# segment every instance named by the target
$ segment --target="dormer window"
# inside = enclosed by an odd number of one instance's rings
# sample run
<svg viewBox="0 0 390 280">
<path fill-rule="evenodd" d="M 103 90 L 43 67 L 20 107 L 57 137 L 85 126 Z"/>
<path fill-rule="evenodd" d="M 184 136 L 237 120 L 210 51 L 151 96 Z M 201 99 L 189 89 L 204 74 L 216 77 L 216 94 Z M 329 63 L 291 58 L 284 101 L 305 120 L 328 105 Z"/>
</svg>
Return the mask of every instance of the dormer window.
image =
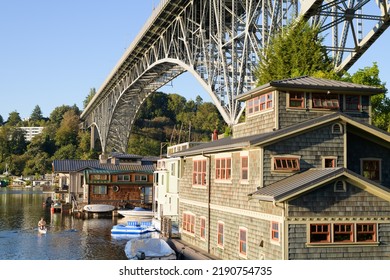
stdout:
<svg viewBox="0 0 390 280">
<path fill-rule="evenodd" d="M 312 106 L 313 108 L 324 109 L 337 109 L 339 108 L 339 104 L 338 95 L 321 93 L 312 93 L 312 102 L 313 100 Z"/>
<path fill-rule="evenodd" d="M 302 92 L 290 92 L 289 95 L 289 107 L 294 108 L 304 108 L 305 100 L 305 94 Z"/>
<path fill-rule="evenodd" d="M 248 100 L 246 104 L 247 108 L 246 111 L 248 115 L 256 114 L 256 113 L 264 111 L 273 108 L 273 93 L 268 93 L 253 98 Z"/>
<path fill-rule="evenodd" d="M 360 96 L 358 95 L 346 95 L 345 98 L 345 104 L 346 108 L 344 108 L 348 111 L 359 111 L 360 109 Z"/>
</svg>

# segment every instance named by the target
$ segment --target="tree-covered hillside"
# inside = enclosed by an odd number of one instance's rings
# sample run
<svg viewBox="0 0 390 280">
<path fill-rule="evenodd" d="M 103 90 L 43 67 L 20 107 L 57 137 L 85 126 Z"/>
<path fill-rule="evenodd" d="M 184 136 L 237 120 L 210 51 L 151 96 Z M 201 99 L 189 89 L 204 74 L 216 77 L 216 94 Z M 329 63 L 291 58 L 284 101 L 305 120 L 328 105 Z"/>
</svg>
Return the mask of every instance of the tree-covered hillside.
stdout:
<svg viewBox="0 0 390 280">
<path fill-rule="evenodd" d="M 97 159 L 101 151 L 97 148 L 91 152 L 90 145 L 90 131 L 79 131 L 80 116 L 81 110 L 75 105 L 71 106 L 63 105 L 56 108 L 52 111 L 49 117 L 43 117 L 38 104 L 33 110 L 28 120 L 22 120 L 18 112 L 11 112 L 6 121 L 0 115 L 0 173 L 4 172 L 7 164 L 8 170 L 12 175 L 39 175 L 51 172 L 51 164 L 54 159 Z M 206 141 L 210 140 L 212 132 L 217 129 L 222 134 L 225 129 L 225 124 L 214 104 L 202 100 L 198 95 L 195 100 L 187 100 L 179 95 L 156 92 L 146 100 L 139 111 L 136 122 L 132 130 L 129 144 L 128 153 L 159 156 L 161 152 L 161 147 L 165 147 L 164 152 L 168 143 L 174 144 L 189 141 Z M 31 142 L 26 142 L 22 128 L 28 126 L 44 126 L 42 133 L 34 137 Z M 92 88 L 90 94 L 85 98 L 84 107 L 97 91 Z"/>
</svg>

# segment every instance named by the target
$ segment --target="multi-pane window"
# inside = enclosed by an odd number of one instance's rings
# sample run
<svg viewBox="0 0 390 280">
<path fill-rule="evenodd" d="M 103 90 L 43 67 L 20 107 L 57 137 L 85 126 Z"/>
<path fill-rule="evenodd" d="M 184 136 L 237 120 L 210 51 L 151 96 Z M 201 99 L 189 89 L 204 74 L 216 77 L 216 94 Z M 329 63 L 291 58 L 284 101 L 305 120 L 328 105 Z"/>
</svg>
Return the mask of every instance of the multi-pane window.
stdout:
<svg viewBox="0 0 390 280">
<path fill-rule="evenodd" d="M 330 225 L 328 224 L 311 224 L 310 227 L 310 243 L 317 243 L 330 242 Z"/>
<path fill-rule="evenodd" d="M 360 96 L 358 95 L 346 95 L 345 98 L 345 109 L 348 111 L 359 111 L 360 109 Z"/>
<path fill-rule="evenodd" d="M 187 213 L 183 213 L 183 220 L 182 222 L 183 230 L 188 233 L 194 234 L 195 232 L 195 215 Z"/>
<path fill-rule="evenodd" d="M 242 156 L 241 159 L 241 180 L 248 180 L 248 156 Z"/>
<path fill-rule="evenodd" d="M 135 175 L 135 181 L 142 181 L 146 182 L 148 180 L 146 175 Z"/>
<path fill-rule="evenodd" d="M 247 114 L 249 115 L 272 108 L 273 106 L 273 95 L 272 93 L 268 93 L 260 96 L 255 97 L 247 101 L 246 105 L 247 109 Z"/>
<path fill-rule="evenodd" d="M 193 163 L 193 182 L 192 180 L 193 185 L 206 186 L 206 160 L 194 160 Z"/>
<path fill-rule="evenodd" d="M 300 169 L 299 158 L 297 157 L 274 157 L 273 159 L 274 163 L 273 164 L 273 170 L 276 171 L 299 171 Z"/>
<path fill-rule="evenodd" d="M 205 217 L 201 217 L 200 220 L 200 235 L 201 239 L 205 239 L 206 237 L 206 221 Z"/>
<path fill-rule="evenodd" d="M 130 175 L 118 175 L 118 181 L 130 181 Z"/>
<path fill-rule="evenodd" d="M 219 247 L 223 247 L 224 245 L 224 223 L 222 222 L 218 222 L 217 227 L 217 243 Z"/>
<path fill-rule="evenodd" d="M 289 107 L 296 108 L 304 108 L 305 100 L 305 94 L 302 92 L 290 92 L 289 95 Z"/>
<path fill-rule="evenodd" d="M 279 241 L 279 223 L 277 222 L 271 222 L 271 239 L 274 241 Z"/>
<path fill-rule="evenodd" d="M 97 186 L 93 186 L 93 194 L 107 194 L 107 186 L 101 185 L 95 185 Z"/>
<path fill-rule="evenodd" d="M 216 172 L 216 179 L 221 180 L 230 180 L 231 178 L 231 158 L 218 158 L 215 160 Z"/>
<path fill-rule="evenodd" d="M 376 181 L 380 181 L 380 160 L 376 159 L 363 159 L 361 160 L 362 170 L 362 175 L 366 178 Z"/>
<path fill-rule="evenodd" d="M 353 240 L 353 224 L 334 224 L 333 241 L 336 242 L 352 242 Z"/>
<path fill-rule="evenodd" d="M 371 224 L 367 223 L 369 224 L 358 224 L 356 225 L 357 237 L 357 242 L 375 242 L 376 240 L 376 228 L 375 224 Z"/>
<path fill-rule="evenodd" d="M 240 228 L 239 231 L 239 251 L 240 255 L 245 256 L 247 255 L 247 229 L 245 228 Z"/>
<path fill-rule="evenodd" d="M 372 242 L 376 242 L 377 239 L 376 224 L 370 223 L 336 223 L 332 225 L 330 224 L 310 224 L 310 243 L 350 243 Z M 354 236 L 356 231 L 356 237 Z M 332 240 L 330 237 L 332 234 Z"/>
<path fill-rule="evenodd" d="M 334 95 L 321 93 L 312 93 L 312 106 L 313 108 L 332 109 L 338 109 L 339 107 L 339 102 L 338 95 Z"/>
</svg>

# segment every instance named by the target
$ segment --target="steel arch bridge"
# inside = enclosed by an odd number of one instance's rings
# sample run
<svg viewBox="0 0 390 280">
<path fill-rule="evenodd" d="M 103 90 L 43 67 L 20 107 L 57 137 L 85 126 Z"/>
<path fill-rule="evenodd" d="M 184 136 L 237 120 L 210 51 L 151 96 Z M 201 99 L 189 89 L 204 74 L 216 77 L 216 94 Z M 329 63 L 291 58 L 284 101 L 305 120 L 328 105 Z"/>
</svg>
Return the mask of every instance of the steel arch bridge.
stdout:
<svg viewBox="0 0 390 280">
<path fill-rule="evenodd" d="M 302 17 L 310 23 L 319 25 L 328 51 L 335 61 L 335 68 L 348 70 L 389 26 L 389 0 L 229 0 L 161 0 L 142 29 L 81 115 L 83 129 L 92 128 L 91 144 L 96 136 L 100 138 L 103 154 L 113 151 L 126 152 L 129 138 L 138 110 L 148 96 L 179 75 L 186 71 L 191 73 L 209 94 L 227 124 L 232 125 L 237 122 L 244 108 L 235 100 L 236 96 L 253 88 L 256 84 L 252 73 L 259 60 L 258 55 L 273 34 L 297 18 Z"/>
</svg>

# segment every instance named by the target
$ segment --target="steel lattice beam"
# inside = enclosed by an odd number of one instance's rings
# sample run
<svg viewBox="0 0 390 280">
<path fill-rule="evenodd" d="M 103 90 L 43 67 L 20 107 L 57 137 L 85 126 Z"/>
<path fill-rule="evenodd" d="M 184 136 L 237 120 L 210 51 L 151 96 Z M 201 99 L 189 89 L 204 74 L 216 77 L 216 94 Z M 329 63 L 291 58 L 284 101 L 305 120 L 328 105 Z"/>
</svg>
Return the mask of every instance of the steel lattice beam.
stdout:
<svg viewBox="0 0 390 280">
<path fill-rule="evenodd" d="M 258 54 L 267 43 L 270 36 L 300 15 L 313 24 L 320 24 L 323 32 L 333 29 L 333 40 L 328 49 L 333 52 L 337 62 L 336 67 L 347 69 L 373 42 L 388 26 L 388 8 L 387 1 L 380 1 L 373 12 L 369 14 L 362 14 L 362 8 L 374 1 L 351 1 L 278 0 L 162 0 L 137 37 L 81 115 L 85 128 L 95 125 L 101 141 L 103 152 L 117 151 L 126 152 L 129 136 L 139 108 L 149 95 L 185 71 L 190 71 L 210 95 L 228 125 L 236 124 L 243 108 L 235 99 L 236 96 L 249 90 L 254 87 L 255 81 L 252 74 L 259 58 Z M 354 19 L 361 23 L 370 20 L 377 21 L 373 31 L 360 40 L 361 25 L 353 26 Z M 354 44 L 353 48 L 348 47 L 348 37 L 352 34 Z M 344 52 L 351 52 L 351 58 L 344 59 Z M 345 27 L 339 32 L 342 23 Z"/>
</svg>

